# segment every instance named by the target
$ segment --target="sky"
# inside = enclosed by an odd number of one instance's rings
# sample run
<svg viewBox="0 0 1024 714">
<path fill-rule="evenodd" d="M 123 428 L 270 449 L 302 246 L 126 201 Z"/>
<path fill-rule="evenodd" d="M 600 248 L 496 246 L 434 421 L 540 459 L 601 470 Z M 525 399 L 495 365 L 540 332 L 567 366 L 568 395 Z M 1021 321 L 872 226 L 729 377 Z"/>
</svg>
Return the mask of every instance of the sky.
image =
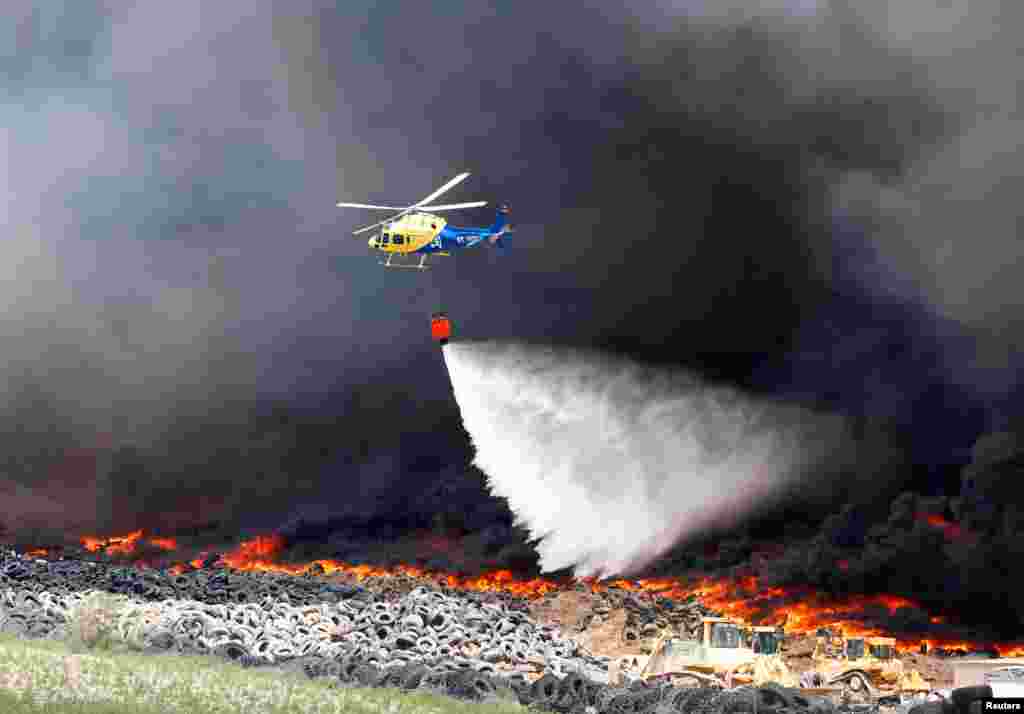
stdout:
<svg viewBox="0 0 1024 714">
<path fill-rule="evenodd" d="M 83 488 L 92 464 L 112 445 L 153 480 L 120 484 L 122 522 L 155 517 L 171 493 L 190 503 L 183 519 L 249 512 L 260 523 L 314 503 L 331 511 L 398 508 L 420 486 L 403 475 L 417 462 L 434 475 L 467 462 L 467 446 L 441 356 L 429 341 L 428 315 L 447 309 L 461 337 L 591 348 L 648 363 L 677 365 L 728 385 L 858 415 L 900 434 L 925 490 L 948 487 L 978 434 L 1020 414 L 1023 303 L 1019 300 L 1021 147 L 1019 2 L 963 0 L 744 2 L 657 1 L 639 9 L 604 0 L 549 4 L 541 16 L 528 4 L 508 1 L 420 3 L 302 0 L 235 3 L 13 0 L 0 11 L 0 140 L 5 259 L 0 262 L 0 336 L 5 344 L 3 438 L 10 445 L 6 487 L 49 523 L 61 512 L 74 524 L 97 517 L 88 497 L 69 508 L 68 494 Z M 504 258 L 481 246 L 422 273 L 383 270 L 349 230 L 368 221 L 368 214 L 334 207 L 339 200 L 410 204 L 462 170 L 474 175 L 445 199 L 511 203 L 517 231 Z M 463 212 L 453 222 L 485 226 L 494 216 L 489 208 Z"/>
</svg>

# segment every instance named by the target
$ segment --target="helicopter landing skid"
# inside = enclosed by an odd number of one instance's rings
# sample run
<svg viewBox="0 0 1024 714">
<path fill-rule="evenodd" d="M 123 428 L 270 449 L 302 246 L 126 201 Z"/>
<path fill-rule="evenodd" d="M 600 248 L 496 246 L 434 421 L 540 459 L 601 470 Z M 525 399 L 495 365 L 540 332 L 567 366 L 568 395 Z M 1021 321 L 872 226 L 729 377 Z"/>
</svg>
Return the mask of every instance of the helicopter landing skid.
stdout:
<svg viewBox="0 0 1024 714">
<path fill-rule="evenodd" d="M 389 268 L 396 268 L 422 270 L 427 270 L 431 267 L 426 264 L 427 255 L 421 255 L 419 263 L 414 263 L 392 262 L 396 255 L 392 253 L 393 254 L 389 254 L 386 261 L 379 261 L 379 264 Z"/>
</svg>

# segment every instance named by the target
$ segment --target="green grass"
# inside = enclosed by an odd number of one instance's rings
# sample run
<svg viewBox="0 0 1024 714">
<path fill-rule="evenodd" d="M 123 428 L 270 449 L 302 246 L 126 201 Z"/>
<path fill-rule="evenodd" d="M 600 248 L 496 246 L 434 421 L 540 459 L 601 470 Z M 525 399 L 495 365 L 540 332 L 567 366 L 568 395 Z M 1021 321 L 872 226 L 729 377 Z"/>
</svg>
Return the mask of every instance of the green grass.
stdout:
<svg viewBox="0 0 1024 714">
<path fill-rule="evenodd" d="M 525 708 L 512 701 L 481 704 L 463 702 L 426 692 L 401 692 L 383 689 L 347 688 L 295 674 L 244 669 L 235 663 L 213 657 L 140 654 L 129 650 L 96 648 L 76 655 L 81 661 L 81 676 L 77 687 L 65 686 L 64 659 L 74 654 L 70 642 L 20 639 L 0 633 L 0 712 L 7 714 L 189 714 L 284 714 L 345 712 L 355 714 L 524 714 Z M 12 674 L 21 681 L 18 689 L 3 688 Z"/>
</svg>

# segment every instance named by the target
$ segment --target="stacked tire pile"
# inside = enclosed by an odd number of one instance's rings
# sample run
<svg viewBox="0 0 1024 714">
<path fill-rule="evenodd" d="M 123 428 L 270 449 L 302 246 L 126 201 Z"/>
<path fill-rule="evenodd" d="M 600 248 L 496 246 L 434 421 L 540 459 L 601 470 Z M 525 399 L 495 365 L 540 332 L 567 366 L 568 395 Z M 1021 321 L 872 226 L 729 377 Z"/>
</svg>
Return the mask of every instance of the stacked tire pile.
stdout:
<svg viewBox="0 0 1024 714">
<path fill-rule="evenodd" d="M 693 639 L 700 639 L 701 618 L 718 614 L 705 607 L 693 597 L 680 603 L 664 598 L 655 598 L 647 601 L 631 596 L 623 599 L 623 605 L 627 613 L 627 619 L 625 636 L 626 640 L 646 640 L 657 636 L 667 628 Z"/>
<path fill-rule="evenodd" d="M 148 650 L 208 654 L 232 659 L 246 666 L 300 668 L 310 677 L 331 679 L 343 686 L 384 686 L 407 690 L 426 689 L 469 700 L 514 699 L 531 707 L 560 712 L 602 712 L 625 714 L 817 712 L 836 710 L 830 704 L 801 697 L 798 691 L 769 686 L 726 691 L 637 685 L 627 688 L 607 686 L 607 661 L 578 650 L 573 640 L 563 639 L 556 628 L 534 624 L 517 603 L 474 593 L 451 593 L 420 586 L 404 594 L 372 592 L 364 588 L 327 585 L 317 578 L 223 571 L 199 571 L 177 576 L 157 571 L 141 571 L 79 561 L 42 561 L 7 555 L 0 559 L 0 630 L 26 637 L 63 637 L 75 608 L 93 591 L 125 595 L 115 626 L 119 634 Z M 542 675 L 533 682 L 525 674 L 532 671 Z"/>
<path fill-rule="evenodd" d="M 210 604 L 240 604 L 261 602 L 268 598 L 294 605 L 306 605 L 323 602 L 334 603 L 360 592 L 360 588 L 327 584 L 315 577 L 294 577 L 273 573 L 245 573 L 223 570 L 195 570 L 178 576 L 159 570 L 144 570 L 88 561 L 69 560 L 49 561 L 21 558 L 7 554 L 0 562 L 0 587 L 28 590 L 48 590 L 56 595 L 94 590 L 126 595 L 147 602 L 157 602 L 169 599 L 194 600 Z"/>
<path fill-rule="evenodd" d="M 359 669 L 366 681 L 372 668 L 382 674 L 401 667 L 446 676 L 466 670 L 488 677 L 499 675 L 513 678 L 539 666 L 556 675 L 581 670 L 599 678 L 607 669 L 606 661 L 578 651 L 574 642 L 561 638 L 556 628 L 535 625 L 521 609 L 507 606 L 503 600 L 473 593 L 454 594 L 419 587 L 402 596 L 378 595 L 359 587 L 328 585 L 314 577 L 294 577 L 268 573 L 241 573 L 222 570 L 173 575 L 159 571 L 119 568 L 93 562 L 33 560 L 6 554 L 0 562 L 0 630 L 26 637 L 63 637 L 74 611 L 90 593 L 101 592 L 124 596 L 130 604 L 120 609 L 116 626 L 120 634 L 141 643 L 147 649 L 221 655 L 251 666 L 276 666 L 300 659 L 308 672 L 332 671 L 350 676 Z"/>
<path fill-rule="evenodd" d="M 665 685 L 651 686 L 636 684 L 628 688 L 604 686 L 574 675 L 559 679 L 550 675 L 546 675 L 529 686 L 520 688 L 518 692 L 520 703 L 561 712 L 593 711 L 614 714 L 737 714 L 741 713 L 786 714 L 833 714 L 844 710 L 823 699 L 813 700 L 801 696 L 799 691 L 771 685 L 723 690 L 708 688 L 682 688 Z"/>
</svg>

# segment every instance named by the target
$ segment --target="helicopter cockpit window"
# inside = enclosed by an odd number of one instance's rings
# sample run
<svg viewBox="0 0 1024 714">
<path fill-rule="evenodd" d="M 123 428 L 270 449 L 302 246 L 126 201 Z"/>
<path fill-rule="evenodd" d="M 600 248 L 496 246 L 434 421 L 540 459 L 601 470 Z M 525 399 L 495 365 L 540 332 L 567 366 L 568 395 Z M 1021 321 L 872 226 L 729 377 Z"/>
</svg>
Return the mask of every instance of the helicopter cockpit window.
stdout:
<svg viewBox="0 0 1024 714">
<path fill-rule="evenodd" d="M 713 623 L 711 631 L 711 646 L 719 648 L 739 648 L 741 645 L 741 634 L 738 628 L 733 625 L 722 623 Z"/>
<path fill-rule="evenodd" d="M 863 639 L 849 639 L 847 642 L 847 655 L 848 659 L 858 659 L 863 657 L 865 652 L 865 644 Z"/>
<path fill-rule="evenodd" d="M 396 234 L 393 237 L 393 243 L 396 244 L 404 244 L 405 239 L 402 235 Z"/>
<path fill-rule="evenodd" d="M 381 239 L 381 244 L 388 244 L 389 242 L 389 234 L 385 233 L 383 233 Z"/>
</svg>

